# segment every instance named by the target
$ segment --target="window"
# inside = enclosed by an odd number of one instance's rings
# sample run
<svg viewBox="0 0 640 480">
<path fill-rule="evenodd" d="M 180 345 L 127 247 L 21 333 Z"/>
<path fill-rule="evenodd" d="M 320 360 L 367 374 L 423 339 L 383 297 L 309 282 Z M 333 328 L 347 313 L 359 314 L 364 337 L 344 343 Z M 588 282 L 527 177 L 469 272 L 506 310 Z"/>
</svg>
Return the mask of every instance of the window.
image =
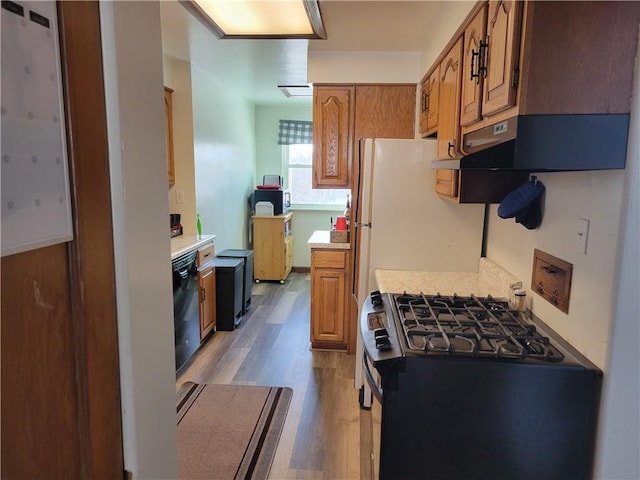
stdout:
<svg viewBox="0 0 640 480">
<path fill-rule="evenodd" d="M 312 160 L 313 146 L 309 144 L 292 144 L 290 145 L 282 145 L 283 161 L 283 167 L 285 187 L 289 189 L 291 194 L 291 201 L 292 205 L 301 206 L 314 206 L 323 205 L 340 206 L 345 207 L 347 198 L 350 193 L 349 189 L 312 189 Z"/>
</svg>

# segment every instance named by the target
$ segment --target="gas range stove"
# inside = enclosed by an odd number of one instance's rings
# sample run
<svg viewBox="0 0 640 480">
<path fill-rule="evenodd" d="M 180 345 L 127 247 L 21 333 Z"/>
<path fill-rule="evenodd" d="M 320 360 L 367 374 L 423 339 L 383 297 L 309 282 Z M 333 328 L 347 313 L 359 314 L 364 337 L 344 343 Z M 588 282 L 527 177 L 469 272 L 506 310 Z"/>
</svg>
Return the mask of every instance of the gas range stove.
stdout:
<svg viewBox="0 0 640 480">
<path fill-rule="evenodd" d="M 405 348 L 410 351 L 433 355 L 467 356 L 512 359 L 521 359 L 528 358 L 553 362 L 559 362 L 564 358 L 563 354 L 525 318 L 523 313 L 509 308 L 508 302 L 502 299 L 492 297 L 427 295 L 425 294 L 390 294 L 393 305 L 392 309 L 404 334 Z"/>
<path fill-rule="evenodd" d="M 364 385 L 360 397 L 362 407 L 383 410 L 375 417 L 384 419 L 373 433 L 380 443 L 379 479 L 425 478 L 425 467 L 429 478 L 453 479 L 468 478 L 487 480 L 505 478 L 592 479 L 602 372 L 535 316 L 511 309 L 504 299 L 490 297 L 433 295 L 373 292 L 363 305 L 360 317 Z"/>
</svg>

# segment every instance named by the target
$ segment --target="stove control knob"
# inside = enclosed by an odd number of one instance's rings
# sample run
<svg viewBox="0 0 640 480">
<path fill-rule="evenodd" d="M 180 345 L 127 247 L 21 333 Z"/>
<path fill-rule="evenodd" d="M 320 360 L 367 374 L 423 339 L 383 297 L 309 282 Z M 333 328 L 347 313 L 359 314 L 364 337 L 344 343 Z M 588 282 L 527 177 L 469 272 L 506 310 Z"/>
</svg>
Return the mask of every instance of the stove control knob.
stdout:
<svg viewBox="0 0 640 480">
<path fill-rule="evenodd" d="M 382 305 L 382 299 L 380 291 L 373 291 L 370 296 L 372 305 L 375 307 Z"/>
<path fill-rule="evenodd" d="M 385 328 L 379 328 L 374 331 L 374 335 L 376 348 L 380 351 L 387 351 L 391 349 L 391 345 L 387 329 Z"/>
<path fill-rule="evenodd" d="M 376 338 L 376 348 L 380 351 L 387 351 L 391 349 L 391 344 L 388 336 L 382 336 Z"/>
</svg>

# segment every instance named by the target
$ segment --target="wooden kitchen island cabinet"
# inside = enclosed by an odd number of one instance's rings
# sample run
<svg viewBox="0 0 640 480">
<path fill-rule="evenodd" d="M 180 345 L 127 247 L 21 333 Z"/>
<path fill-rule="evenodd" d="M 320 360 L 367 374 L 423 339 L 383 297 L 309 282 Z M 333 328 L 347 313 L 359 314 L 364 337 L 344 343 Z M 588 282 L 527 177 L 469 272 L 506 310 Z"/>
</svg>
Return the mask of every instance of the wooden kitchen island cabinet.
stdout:
<svg viewBox="0 0 640 480">
<path fill-rule="evenodd" d="M 347 337 L 348 327 L 346 319 L 348 310 L 347 293 L 349 254 L 348 250 L 326 249 L 314 249 L 311 252 L 311 346 L 316 349 L 347 350 Z"/>
<path fill-rule="evenodd" d="M 293 213 L 289 212 L 283 215 L 271 216 L 253 216 L 254 270 L 254 278 L 256 282 L 263 280 L 276 280 L 283 284 L 292 269 L 293 245 L 293 237 L 291 229 Z"/>
</svg>

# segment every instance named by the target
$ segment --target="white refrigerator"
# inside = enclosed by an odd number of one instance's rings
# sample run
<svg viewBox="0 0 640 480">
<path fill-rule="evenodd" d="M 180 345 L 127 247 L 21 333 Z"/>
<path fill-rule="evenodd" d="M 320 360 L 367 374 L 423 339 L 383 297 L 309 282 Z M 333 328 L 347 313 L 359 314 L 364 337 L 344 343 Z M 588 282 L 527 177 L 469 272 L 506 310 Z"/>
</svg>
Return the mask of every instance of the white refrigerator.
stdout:
<svg viewBox="0 0 640 480">
<path fill-rule="evenodd" d="M 359 259 L 357 283 L 354 287 L 358 308 L 355 388 L 363 386 L 362 365 L 362 340 L 360 332 L 360 315 L 363 304 L 370 292 L 377 289 L 374 273 L 376 269 L 446 272 L 477 272 L 482 246 L 485 205 L 479 204 L 460 205 L 441 198 L 435 194 L 435 170 L 431 168 L 431 161 L 436 159 L 436 139 L 362 139 L 360 145 L 359 208 L 354 222 L 356 239 L 355 254 Z"/>
</svg>

